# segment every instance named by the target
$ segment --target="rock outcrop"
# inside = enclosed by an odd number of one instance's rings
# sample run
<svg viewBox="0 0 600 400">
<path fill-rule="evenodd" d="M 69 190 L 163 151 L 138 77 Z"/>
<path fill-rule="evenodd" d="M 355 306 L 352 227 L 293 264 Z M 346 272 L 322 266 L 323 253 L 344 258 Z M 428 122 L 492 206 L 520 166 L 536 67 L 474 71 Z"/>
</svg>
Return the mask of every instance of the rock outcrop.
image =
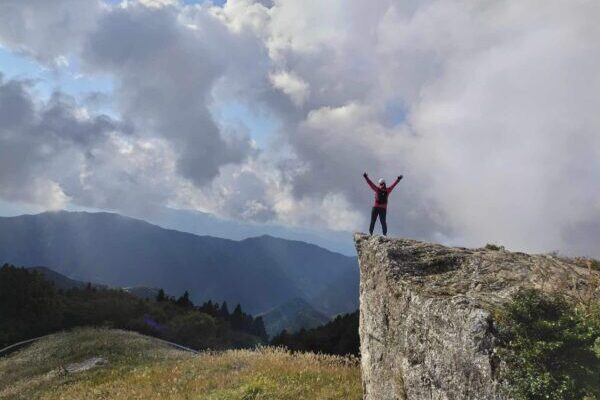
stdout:
<svg viewBox="0 0 600 400">
<path fill-rule="evenodd" d="M 572 260 L 550 255 L 531 255 L 509 252 L 501 248 L 484 248 L 478 249 L 450 248 L 435 244 L 403 239 L 392 239 L 356 233 L 354 237 L 358 253 L 361 276 L 360 287 L 360 330 L 364 400 L 477 399 L 506 399 L 506 392 L 499 378 L 499 369 L 502 364 L 494 354 L 495 332 L 493 316 L 496 309 L 509 301 L 516 292 L 524 288 L 538 288 L 545 291 L 571 291 L 584 290 L 592 273 L 597 280 L 599 275 Z"/>
<path fill-rule="evenodd" d="M 82 372 L 101 367 L 103 367 L 109 364 L 105 358 L 101 357 L 94 357 L 78 363 L 69 364 L 64 368 L 64 372 L 69 373 L 75 373 Z"/>
</svg>

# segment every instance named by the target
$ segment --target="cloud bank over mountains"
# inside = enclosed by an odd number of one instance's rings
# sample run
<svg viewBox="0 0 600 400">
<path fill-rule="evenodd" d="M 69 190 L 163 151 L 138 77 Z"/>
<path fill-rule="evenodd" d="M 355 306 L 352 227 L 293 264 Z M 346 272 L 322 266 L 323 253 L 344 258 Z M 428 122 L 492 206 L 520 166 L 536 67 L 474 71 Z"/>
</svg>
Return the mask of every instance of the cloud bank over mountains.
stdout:
<svg viewBox="0 0 600 400">
<path fill-rule="evenodd" d="M 406 177 L 392 197 L 390 224 L 392 233 L 467 246 L 498 242 L 510 248 L 537 251 L 557 250 L 599 256 L 600 218 L 600 81 L 599 2 L 533 2 L 359 1 L 228 0 L 223 6 L 164 0 L 128 0 L 119 4 L 77 0 L 7 0 L 0 4 L 0 45 L 53 69 L 74 60 L 86 76 L 109 76 L 114 82 L 115 115 L 104 115 L 58 89 L 48 100 L 38 96 L 33 80 L 3 78 L 0 82 L 0 198 L 60 209 L 67 204 L 139 213 L 166 206 L 196 209 L 245 220 L 348 230 L 364 229 L 373 195 L 360 178 L 363 171 L 392 180 L 401 173 Z M 259 147 L 249 131 L 242 126 L 219 124 L 213 109 L 235 103 L 278 123 L 267 145 Z"/>
</svg>

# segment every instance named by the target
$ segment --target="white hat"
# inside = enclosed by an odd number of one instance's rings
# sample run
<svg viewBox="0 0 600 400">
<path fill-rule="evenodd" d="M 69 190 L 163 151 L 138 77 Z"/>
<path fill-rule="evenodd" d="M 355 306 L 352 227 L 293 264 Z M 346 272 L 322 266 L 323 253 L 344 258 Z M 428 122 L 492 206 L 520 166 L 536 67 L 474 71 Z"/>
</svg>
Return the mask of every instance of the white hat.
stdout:
<svg viewBox="0 0 600 400">
<path fill-rule="evenodd" d="M 385 184 L 385 179 L 381 178 L 380 178 L 378 182 L 380 185 L 383 184 Z"/>
</svg>

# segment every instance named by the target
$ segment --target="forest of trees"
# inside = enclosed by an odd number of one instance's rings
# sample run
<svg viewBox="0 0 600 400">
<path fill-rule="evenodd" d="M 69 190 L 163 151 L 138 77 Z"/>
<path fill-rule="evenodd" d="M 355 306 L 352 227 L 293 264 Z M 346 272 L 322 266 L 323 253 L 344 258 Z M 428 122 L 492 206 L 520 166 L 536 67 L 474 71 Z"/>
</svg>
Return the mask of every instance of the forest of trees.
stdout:
<svg viewBox="0 0 600 400">
<path fill-rule="evenodd" d="M 20 341 L 58 331 L 81 326 L 99 326 L 131 330 L 164 339 L 196 349 L 214 349 L 245 348 L 268 343 L 262 318 L 244 313 L 239 303 L 231 312 L 226 302 L 220 304 L 209 301 L 197 306 L 190 300 L 188 291 L 178 298 L 169 296 L 161 289 L 155 299 L 143 300 L 123 290 L 88 285 L 78 288 L 58 289 L 39 272 L 6 264 L 0 268 L 0 348 Z M 286 347 L 293 351 L 308 351 L 344 355 L 359 355 L 358 316 L 357 312 L 343 315 L 320 327 L 291 334 L 283 331 L 272 339 L 271 345 Z"/>
<path fill-rule="evenodd" d="M 194 305 L 186 292 L 179 298 L 168 297 L 162 289 L 155 300 L 142 300 L 120 289 L 97 288 L 90 284 L 84 287 L 59 290 L 39 272 L 6 264 L 0 268 L 0 348 L 19 341 L 78 326 L 101 326 L 132 330 L 164 339 L 197 349 L 217 349 L 250 347 L 266 342 L 267 336 L 262 319 L 244 313 L 238 304 L 231 313 L 226 303 L 218 304 L 209 301 L 199 306 Z"/>
<path fill-rule="evenodd" d="M 333 320 L 322 326 L 307 330 L 303 329 L 296 333 L 289 334 L 285 330 L 271 340 L 270 344 L 276 346 L 283 346 L 293 351 L 309 351 L 317 353 L 322 353 L 340 355 L 353 355 L 358 356 L 360 344 L 359 335 L 359 312 L 358 310 L 353 313 L 338 316 Z"/>
</svg>

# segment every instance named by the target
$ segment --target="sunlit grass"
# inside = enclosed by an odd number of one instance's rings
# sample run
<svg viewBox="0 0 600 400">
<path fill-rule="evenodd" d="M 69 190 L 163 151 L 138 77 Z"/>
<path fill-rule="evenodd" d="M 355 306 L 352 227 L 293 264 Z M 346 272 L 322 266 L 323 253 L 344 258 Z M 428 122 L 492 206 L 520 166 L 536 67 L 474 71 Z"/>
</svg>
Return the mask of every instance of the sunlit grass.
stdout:
<svg viewBox="0 0 600 400">
<path fill-rule="evenodd" d="M 291 354 L 281 349 L 265 348 L 252 351 L 246 350 L 206 353 L 197 356 L 172 349 L 137 334 L 119 331 L 84 329 L 73 333 L 57 335 L 0 361 L 0 398 L 85 399 L 238 399 L 242 400 L 259 399 L 361 399 L 360 371 L 355 359 L 309 354 Z M 68 363 L 81 361 L 95 356 L 101 356 L 109 360 L 110 366 L 77 374 L 64 374 L 60 368 Z"/>
</svg>

